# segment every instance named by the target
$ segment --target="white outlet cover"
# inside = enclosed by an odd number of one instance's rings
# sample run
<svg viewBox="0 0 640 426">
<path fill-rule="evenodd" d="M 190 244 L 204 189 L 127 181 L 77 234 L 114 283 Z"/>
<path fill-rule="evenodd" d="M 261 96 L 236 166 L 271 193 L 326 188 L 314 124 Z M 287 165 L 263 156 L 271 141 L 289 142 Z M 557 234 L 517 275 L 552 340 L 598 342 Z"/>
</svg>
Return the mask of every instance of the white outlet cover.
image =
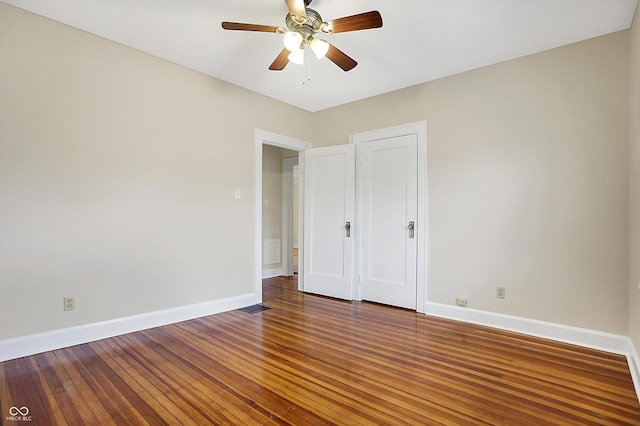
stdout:
<svg viewBox="0 0 640 426">
<path fill-rule="evenodd" d="M 64 307 L 64 311 L 68 311 L 75 310 L 75 302 L 74 297 L 73 297 L 68 296 L 63 298 Z"/>
</svg>

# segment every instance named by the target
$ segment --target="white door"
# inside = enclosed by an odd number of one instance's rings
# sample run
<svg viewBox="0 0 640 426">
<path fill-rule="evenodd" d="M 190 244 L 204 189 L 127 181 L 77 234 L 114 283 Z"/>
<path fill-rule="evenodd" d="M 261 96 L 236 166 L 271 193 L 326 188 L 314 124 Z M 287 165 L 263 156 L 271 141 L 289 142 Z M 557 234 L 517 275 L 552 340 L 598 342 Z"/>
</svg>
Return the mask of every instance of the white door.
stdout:
<svg viewBox="0 0 640 426">
<path fill-rule="evenodd" d="M 304 179 L 304 258 L 305 272 L 304 291 L 347 300 L 353 299 L 353 235 L 350 226 L 353 222 L 355 195 L 355 149 L 352 144 L 305 150 Z"/>
<path fill-rule="evenodd" d="M 413 134 L 358 144 L 358 180 L 360 231 L 360 275 L 362 299 L 416 310 L 417 292 L 417 247 L 416 228 L 422 224 L 417 222 L 418 200 L 417 135 Z"/>
</svg>

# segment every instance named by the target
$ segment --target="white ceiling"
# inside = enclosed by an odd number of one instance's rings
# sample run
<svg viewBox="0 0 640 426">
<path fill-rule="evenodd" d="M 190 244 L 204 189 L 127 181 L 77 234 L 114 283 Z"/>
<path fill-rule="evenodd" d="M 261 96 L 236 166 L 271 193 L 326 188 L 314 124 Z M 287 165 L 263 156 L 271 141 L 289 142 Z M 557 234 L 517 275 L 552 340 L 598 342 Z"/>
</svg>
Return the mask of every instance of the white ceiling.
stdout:
<svg viewBox="0 0 640 426">
<path fill-rule="evenodd" d="M 313 112 L 398 89 L 530 54 L 629 28 L 638 0 L 313 0 L 310 7 L 318 11 L 325 21 L 377 9 L 383 16 L 383 28 L 331 35 L 324 37 L 359 63 L 355 69 L 345 72 L 326 59 L 311 59 L 311 82 L 302 85 L 302 67 L 291 63 L 282 72 L 269 71 L 268 67 L 282 49 L 282 36 L 276 34 L 222 30 L 221 20 L 282 26 L 287 12 L 285 0 L 1 0 L 7 3 L 151 54 Z"/>
</svg>

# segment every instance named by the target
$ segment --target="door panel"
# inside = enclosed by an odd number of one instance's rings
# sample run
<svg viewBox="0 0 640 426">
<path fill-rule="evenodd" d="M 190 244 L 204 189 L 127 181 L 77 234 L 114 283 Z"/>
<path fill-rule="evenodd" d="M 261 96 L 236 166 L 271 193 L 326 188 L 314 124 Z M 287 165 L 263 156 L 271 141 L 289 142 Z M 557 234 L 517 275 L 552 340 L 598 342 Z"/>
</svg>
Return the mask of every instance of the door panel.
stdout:
<svg viewBox="0 0 640 426">
<path fill-rule="evenodd" d="M 305 275 L 304 291 L 344 299 L 351 300 L 353 293 L 353 238 L 347 235 L 345 227 L 346 222 L 353 223 L 355 192 L 355 149 L 352 144 L 305 150 L 304 207 L 304 253 Z"/>
<path fill-rule="evenodd" d="M 361 223 L 361 267 L 360 271 L 362 299 L 412 309 L 416 309 L 416 263 L 417 247 L 414 229 L 413 238 L 408 226 L 411 221 L 417 227 L 417 139 L 416 134 L 358 144 L 359 215 Z"/>
</svg>

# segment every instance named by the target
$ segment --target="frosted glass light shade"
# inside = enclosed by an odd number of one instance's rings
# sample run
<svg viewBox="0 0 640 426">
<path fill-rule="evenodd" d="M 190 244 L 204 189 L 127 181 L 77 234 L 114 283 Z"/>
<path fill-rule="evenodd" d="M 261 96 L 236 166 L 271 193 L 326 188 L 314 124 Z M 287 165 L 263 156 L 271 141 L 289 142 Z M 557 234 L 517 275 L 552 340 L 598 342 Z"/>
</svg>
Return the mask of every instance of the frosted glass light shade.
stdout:
<svg viewBox="0 0 640 426">
<path fill-rule="evenodd" d="M 310 43 L 311 50 L 312 50 L 318 59 L 322 59 L 326 54 L 329 48 L 330 44 L 324 40 L 316 39 L 314 38 Z"/>
<path fill-rule="evenodd" d="M 292 51 L 291 52 L 288 56 L 288 60 L 293 63 L 298 65 L 302 65 L 304 62 L 304 54 L 305 50 L 301 48 Z"/>
<path fill-rule="evenodd" d="M 302 35 L 296 32 L 289 31 L 284 34 L 283 41 L 284 45 L 288 50 L 292 52 L 300 48 L 301 44 L 303 40 Z"/>
</svg>

